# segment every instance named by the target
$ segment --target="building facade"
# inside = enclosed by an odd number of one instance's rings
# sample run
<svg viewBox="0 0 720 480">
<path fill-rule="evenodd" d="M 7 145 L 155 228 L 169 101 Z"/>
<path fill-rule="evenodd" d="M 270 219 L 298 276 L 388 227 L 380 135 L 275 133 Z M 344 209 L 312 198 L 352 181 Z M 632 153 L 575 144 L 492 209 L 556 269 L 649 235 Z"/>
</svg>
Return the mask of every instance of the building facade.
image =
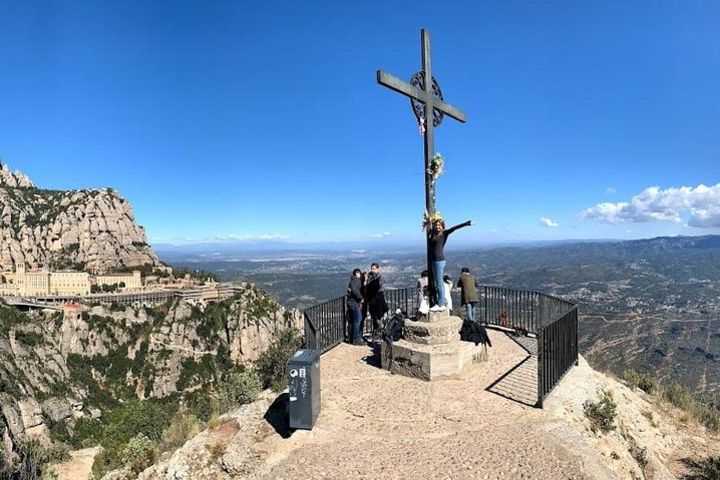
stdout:
<svg viewBox="0 0 720 480">
<path fill-rule="evenodd" d="M 65 295 L 69 296 L 76 295 L 86 295 L 90 294 L 90 281 L 89 274 L 85 272 L 67 271 L 62 271 L 58 272 L 51 272 L 49 275 L 49 282 L 50 286 L 49 290 L 51 295 Z"/>
<path fill-rule="evenodd" d="M 88 273 L 84 272 L 68 271 L 52 272 L 45 267 L 37 270 L 28 270 L 24 263 L 16 265 L 14 273 L 7 272 L 3 273 L 5 283 L 0 284 L 0 295 L 19 296 L 36 296 L 59 295 L 72 296 L 90 294 L 90 278 Z"/>
<path fill-rule="evenodd" d="M 142 281 L 141 272 L 137 270 L 130 273 L 96 275 L 93 280 L 97 286 L 109 285 L 107 286 L 116 285 L 121 289 L 128 291 L 138 290 L 142 289 Z"/>
</svg>

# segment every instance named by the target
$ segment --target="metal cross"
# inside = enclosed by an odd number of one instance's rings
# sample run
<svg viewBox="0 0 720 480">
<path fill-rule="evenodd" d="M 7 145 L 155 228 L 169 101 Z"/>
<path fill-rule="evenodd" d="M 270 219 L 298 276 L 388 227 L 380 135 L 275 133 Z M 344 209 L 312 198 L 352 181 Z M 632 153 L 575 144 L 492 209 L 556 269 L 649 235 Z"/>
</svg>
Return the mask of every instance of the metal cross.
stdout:
<svg viewBox="0 0 720 480">
<path fill-rule="evenodd" d="M 428 29 L 421 29 L 422 58 L 422 70 L 413 75 L 409 84 L 400 79 L 381 70 L 377 70 L 377 82 L 382 85 L 409 97 L 413 111 L 420 125 L 424 130 L 425 197 L 426 209 L 427 213 L 432 216 L 436 212 L 435 183 L 430 168 L 430 162 L 435 153 L 433 132 L 435 127 L 439 126 L 445 114 L 461 122 L 466 122 L 466 116 L 461 110 L 445 102 L 438 83 L 432 76 L 430 46 L 430 36 Z M 428 271 L 431 271 L 429 236 L 430 232 L 428 231 L 427 255 L 428 259 Z M 433 290 L 432 275 L 430 275 L 431 292 Z"/>
</svg>

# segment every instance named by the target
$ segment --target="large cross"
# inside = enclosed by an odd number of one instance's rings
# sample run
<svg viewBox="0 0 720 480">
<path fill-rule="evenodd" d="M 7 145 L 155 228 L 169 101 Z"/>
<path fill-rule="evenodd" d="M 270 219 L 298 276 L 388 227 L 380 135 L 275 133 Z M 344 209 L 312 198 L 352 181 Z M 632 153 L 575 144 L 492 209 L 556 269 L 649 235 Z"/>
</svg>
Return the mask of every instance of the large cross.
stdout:
<svg viewBox="0 0 720 480">
<path fill-rule="evenodd" d="M 430 168 L 430 162 L 435 153 L 434 148 L 434 128 L 440 125 L 445 114 L 461 122 L 466 122 L 466 116 L 461 110 L 445 102 L 440 87 L 432 75 L 430 47 L 430 37 L 428 29 L 421 29 L 422 58 L 422 70 L 413 75 L 409 84 L 400 79 L 381 70 L 377 70 L 377 79 L 378 83 L 409 97 L 413 111 L 421 128 L 424 132 L 425 198 L 426 210 L 429 215 L 434 215 L 436 209 L 435 188 L 435 181 Z M 431 271 L 429 236 L 430 232 L 428 227 L 427 254 L 428 271 Z M 430 281 L 431 291 L 434 291 L 434 287 L 431 274 Z"/>
</svg>

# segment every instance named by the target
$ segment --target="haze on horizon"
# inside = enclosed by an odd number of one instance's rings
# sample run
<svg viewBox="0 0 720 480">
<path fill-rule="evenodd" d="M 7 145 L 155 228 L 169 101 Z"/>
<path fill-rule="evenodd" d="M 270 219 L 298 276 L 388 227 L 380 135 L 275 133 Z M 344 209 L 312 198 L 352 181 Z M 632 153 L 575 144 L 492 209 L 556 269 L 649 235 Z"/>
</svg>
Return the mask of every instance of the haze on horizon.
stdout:
<svg viewBox="0 0 720 480">
<path fill-rule="evenodd" d="M 467 125 L 444 121 L 435 141 L 448 166 L 438 183 L 438 207 L 450 224 L 472 218 L 479 224 L 457 234 L 457 246 L 582 239 L 619 239 L 720 233 L 720 89 L 716 81 L 720 68 L 720 5 L 700 1 L 621 4 L 557 1 L 540 5 L 453 1 L 439 10 L 436 3 L 390 4 L 373 1 L 351 6 L 319 1 L 312 5 L 271 2 L 251 6 L 228 2 L 128 2 L 117 4 L 2 3 L 0 10 L 5 25 L 0 53 L 5 68 L 0 79 L 0 156 L 13 168 L 24 171 L 42 188 L 64 189 L 111 186 L 128 199 L 153 244 L 219 243 L 313 245 L 332 243 L 409 245 L 422 244 L 422 142 L 407 101 L 375 84 L 374 71 L 381 68 L 406 79 L 420 67 L 419 28 L 428 27 L 432 33 L 434 69 L 446 99 L 469 114 Z"/>
</svg>

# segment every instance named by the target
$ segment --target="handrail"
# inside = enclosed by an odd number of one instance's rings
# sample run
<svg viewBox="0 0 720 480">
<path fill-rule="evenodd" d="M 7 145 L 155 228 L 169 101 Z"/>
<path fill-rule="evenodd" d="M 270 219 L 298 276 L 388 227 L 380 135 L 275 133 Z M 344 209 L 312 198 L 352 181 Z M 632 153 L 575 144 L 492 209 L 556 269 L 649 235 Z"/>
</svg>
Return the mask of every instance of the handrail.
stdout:
<svg viewBox="0 0 720 480">
<path fill-rule="evenodd" d="M 532 290 L 517 289 L 498 286 L 485 286 L 480 288 L 481 300 L 478 307 L 484 310 L 480 318 L 484 318 L 485 324 L 511 328 L 535 335 L 538 344 L 537 355 L 537 406 L 542 407 L 544 400 L 566 373 L 578 360 L 578 310 L 575 304 L 559 297 Z M 323 353 L 328 351 L 346 339 L 348 326 L 346 296 L 341 296 L 304 309 L 306 347 L 316 349 Z M 398 307 L 411 316 L 418 310 L 418 289 L 409 287 L 396 289 L 385 289 L 385 296 L 390 315 Z M 369 321 L 364 323 L 362 330 L 366 335 L 372 332 L 373 326 Z"/>
</svg>

